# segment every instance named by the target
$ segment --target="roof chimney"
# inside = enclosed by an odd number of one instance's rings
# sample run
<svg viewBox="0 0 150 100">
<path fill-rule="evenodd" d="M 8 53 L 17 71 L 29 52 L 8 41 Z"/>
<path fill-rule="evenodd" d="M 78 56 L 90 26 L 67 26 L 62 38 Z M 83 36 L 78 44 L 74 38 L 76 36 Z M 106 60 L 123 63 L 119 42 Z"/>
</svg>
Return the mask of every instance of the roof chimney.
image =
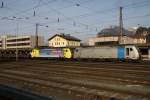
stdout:
<svg viewBox="0 0 150 100">
<path fill-rule="evenodd" d="M 65 34 L 64 33 L 60 33 L 60 35 L 64 36 Z"/>
</svg>

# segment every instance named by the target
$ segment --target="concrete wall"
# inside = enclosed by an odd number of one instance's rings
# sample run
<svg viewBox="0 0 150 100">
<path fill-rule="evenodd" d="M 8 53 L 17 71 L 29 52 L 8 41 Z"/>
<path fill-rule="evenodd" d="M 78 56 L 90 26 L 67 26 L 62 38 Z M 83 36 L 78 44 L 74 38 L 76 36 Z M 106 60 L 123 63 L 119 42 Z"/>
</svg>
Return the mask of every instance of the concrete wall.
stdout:
<svg viewBox="0 0 150 100">
<path fill-rule="evenodd" d="M 118 37 L 114 37 L 110 36 L 111 37 L 98 37 L 90 38 L 89 40 L 89 44 L 90 46 L 94 46 L 96 42 L 108 42 L 113 41 L 111 42 L 116 41 L 118 41 Z"/>
<path fill-rule="evenodd" d="M 5 49 L 20 48 L 34 48 L 36 45 L 36 37 L 34 36 L 16 36 L 18 37 L 14 36 L 8 36 L 10 37 L 6 36 L 2 36 L 4 37 L 1 37 L 2 41 L 2 48 L 0 49 Z M 38 40 L 39 46 L 43 46 L 44 44 L 44 37 L 40 36 L 39 36 Z M 20 39 L 18 42 L 17 39 Z M 22 39 L 26 39 L 24 40 L 22 40 L 21 39 Z"/>
<path fill-rule="evenodd" d="M 118 40 L 118 36 L 111 36 L 109 37 L 98 37 L 90 38 L 89 40 L 89 44 L 90 46 L 94 46 L 96 44 L 94 43 L 101 42 L 113 42 L 111 43 L 119 41 Z M 142 39 L 141 37 L 141 39 L 133 38 L 125 36 L 123 37 L 122 38 L 121 44 L 146 44 L 146 39 Z"/>
<path fill-rule="evenodd" d="M 133 38 L 125 36 L 125 37 L 122 38 L 122 44 L 146 44 L 146 39 L 138 38 L 140 39 L 136 38 Z"/>
</svg>

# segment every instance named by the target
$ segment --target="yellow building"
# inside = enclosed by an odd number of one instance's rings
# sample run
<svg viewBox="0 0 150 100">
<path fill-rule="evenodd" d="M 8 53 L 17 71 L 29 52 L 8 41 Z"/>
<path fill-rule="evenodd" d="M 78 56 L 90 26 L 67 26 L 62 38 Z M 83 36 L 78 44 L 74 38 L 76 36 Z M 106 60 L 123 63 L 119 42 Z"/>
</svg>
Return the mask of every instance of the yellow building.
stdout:
<svg viewBox="0 0 150 100">
<path fill-rule="evenodd" d="M 62 34 L 57 34 L 48 39 L 49 48 L 50 47 L 75 47 L 80 46 L 80 42 L 81 40 L 67 34 L 68 35 Z"/>
</svg>

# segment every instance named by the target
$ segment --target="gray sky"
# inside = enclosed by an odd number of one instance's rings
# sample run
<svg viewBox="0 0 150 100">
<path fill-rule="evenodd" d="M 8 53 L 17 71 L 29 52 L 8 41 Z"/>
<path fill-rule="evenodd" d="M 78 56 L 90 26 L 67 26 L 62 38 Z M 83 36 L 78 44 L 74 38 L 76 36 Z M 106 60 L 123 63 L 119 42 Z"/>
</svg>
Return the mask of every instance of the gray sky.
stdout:
<svg viewBox="0 0 150 100">
<path fill-rule="evenodd" d="M 39 27 L 39 34 L 44 36 L 46 40 L 47 39 L 51 36 L 57 33 L 63 33 L 70 34 L 79 38 L 83 40 L 96 35 L 101 29 L 109 27 L 112 25 L 118 25 L 119 21 L 118 22 L 119 16 L 119 7 L 121 6 L 125 7 L 123 9 L 124 27 L 127 28 L 138 26 L 138 24 L 142 26 L 150 26 L 150 0 L 0 0 L 0 34 L 13 34 L 26 35 L 30 34 L 34 35 L 35 33 L 35 24 L 38 23 L 42 25 L 40 26 Z M 2 7 L 2 3 L 3 1 L 3 5 Z"/>
</svg>

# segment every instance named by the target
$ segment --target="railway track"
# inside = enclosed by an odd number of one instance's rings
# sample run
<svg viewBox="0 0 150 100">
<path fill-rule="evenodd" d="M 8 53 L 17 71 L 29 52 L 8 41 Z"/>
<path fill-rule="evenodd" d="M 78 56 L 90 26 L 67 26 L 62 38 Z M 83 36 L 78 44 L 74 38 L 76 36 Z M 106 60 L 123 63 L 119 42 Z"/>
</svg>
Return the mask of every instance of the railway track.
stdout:
<svg viewBox="0 0 150 100">
<path fill-rule="evenodd" d="M 80 82 L 78 79 L 78 81 L 59 78 L 50 78 L 48 77 L 44 79 L 45 78 L 39 78 L 42 76 L 34 76 L 30 74 L 31 75 L 19 74 L 14 74 L 6 73 L 8 74 L 1 73 L 0 76 L 4 78 L 1 78 L 1 80 L 2 80 L 6 79 L 8 83 L 8 79 L 10 83 L 16 83 L 18 88 L 18 84 L 19 82 L 19 86 L 24 88 L 25 87 L 31 89 L 36 89 L 32 87 L 34 86 L 35 84 L 36 88 L 40 89 L 41 92 L 41 86 L 46 88 L 51 87 L 55 88 L 68 90 L 72 91 L 81 92 L 87 92 L 87 90 L 92 91 L 93 91 L 92 93 L 88 93 L 86 94 L 98 95 L 106 97 L 110 97 L 117 93 L 117 97 L 114 98 L 119 99 L 121 99 L 123 95 L 124 96 L 133 98 L 137 97 L 138 98 L 140 97 L 141 99 L 143 95 L 143 98 L 148 96 L 149 95 L 148 93 L 141 90 L 137 91 L 129 91 L 129 90 L 125 88 L 123 89 L 121 88 L 113 89 L 111 84 L 109 88 L 107 85 L 101 84 L 99 85 L 103 85 L 103 87 L 99 86 L 92 85 L 91 83 L 91 86 L 88 82 L 86 83 L 80 80 Z M 101 92 L 102 90 L 105 91 L 105 95 L 99 94 L 97 94 L 97 92 Z M 133 95 L 131 96 L 130 94 L 134 94 L 134 97 Z M 27 85 L 22 85 L 22 84 L 26 84 Z M 108 91 L 110 92 L 107 92 Z M 118 93 L 119 92 L 121 93 Z"/>
<path fill-rule="evenodd" d="M 114 76 L 117 80 L 117 77 L 123 74 L 126 74 L 126 76 L 122 76 L 123 79 L 131 79 L 131 83 L 132 81 L 134 84 L 134 79 L 136 84 L 137 83 L 139 82 L 137 81 L 144 78 L 142 77 L 146 77 L 145 78 L 145 81 L 143 81 L 143 85 L 144 83 L 148 83 L 147 85 L 149 85 L 149 80 L 147 77 L 144 76 L 148 76 L 149 75 L 149 71 L 145 71 L 141 70 L 140 71 L 134 70 L 128 70 L 130 69 L 123 70 L 114 68 L 112 69 L 108 68 L 110 69 L 103 68 L 99 67 L 101 68 L 85 67 L 71 66 L 65 65 L 64 67 L 62 64 L 60 68 L 60 65 L 54 65 L 49 67 L 47 66 L 48 67 L 43 67 L 41 70 L 40 67 L 36 66 L 38 67 L 34 67 L 30 66 L 30 70 L 27 69 L 28 72 L 29 71 L 33 71 L 35 70 L 40 71 L 38 70 L 44 71 L 41 73 L 57 72 L 58 72 L 58 74 L 62 73 L 61 74 L 67 73 L 71 75 L 72 74 L 79 74 L 82 78 L 82 75 L 90 75 L 87 77 L 94 76 L 94 77 L 99 76 L 97 77 L 104 76 L 104 74 L 106 78 L 106 74 L 108 78 L 112 76 Z M 124 82 L 127 81 L 129 80 L 124 80 Z M 37 64 L 40 66 L 43 66 L 39 64 Z M 97 73 L 100 71 L 102 73 Z M 27 70 L 25 69 L 23 69 L 23 70 Z M 121 81 L 121 79 L 118 80 Z M 65 69 L 67 70 L 62 70 Z M 115 76 L 114 74 L 115 72 Z M 135 80 L 136 78 L 137 80 Z M 112 72 L 114 73 L 111 73 Z M 147 82 L 146 81 L 147 79 Z"/>
<path fill-rule="evenodd" d="M 112 73 L 112 70 L 100 70 L 102 69 L 98 70 L 96 68 L 96 70 L 92 68 L 93 69 L 89 69 L 83 68 L 85 69 L 79 68 L 75 68 L 77 67 L 73 68 L 64 67 L 60 66 L 62 67 L 57 66 L 57 67 L 55 66 L 47 68 L 45 68 L 45 67 L 41 69 L 40 67 L 34 67 L 30 66 L 30 68 L 26 69 L 27 68 L 23 69 L 22 68 L 20 69 L 15 69 L 18 71 L 23 71 L 27 72 L 36 73 L 47 75 L 55 75 L 59 76 L 63 75 L 67 77 L 71 76 L 74 77 L 78 78 L 82 78 L 86 79 L 84 78 L 95 80 L 100 80 L 115 81 L 124 83 L 124 82 L 132 84 L 137 84 L 150 85 L 150 80 L 146 78 L 144 80 L 143 78 L 146 74 L 149 75 L 149 73 L 143 73 L 143 72 L 138 74 L 135 72 L 130 73 L 132 72 L 127 73 L 127 71 L 124 72 L 114 71 L 115 73 L 116 74 Z M 119 76 L 123 74 L 127 74 L 124 76 Z M 66 70 L 63 70 L 64 69 Z"/>
<path fill-rule="evenodd" d="M 134 64 L 135 68 L 131 67 L 133 66 L 128 66 L 131 64 L 118 64 L 116 63 L 113 65 L 109 63 L 88 63 L 80 62 L 82 63 L 72 62 L 63 62 L 53 63 L 49 61 L 29 61 L 28 63 L 18 62 L 20 63 L 13 62 L 9 64 L 1 64 L 0 77 L 1 81 L 0 82 L 2 84 L 14 85 L 19 88 L 24 87 L 28 88 L 31 90 L 39 92 L 37 93 L 41 93 L 45 94 L 50 95 L 47 91 L 51 88 L 56 88 L 59 90 L 72 91 L 68 93 L 71 93 L 84 94 L 79 98 L 75 100 L 83 100 L 83 96 L 85 98 L 85 93 L 87 95 L 85 100 L 93 100 L 95 99 L 88 99 L 91 98 L 98 98 L 96 100 L 110 100 L 112 97 L 119 100 L 123 99 L 136 100 L 140 100 L 144 99 L 145 100 L 149 100 L 150 98 L 149 93 L 150 95 L 150 82 L 149 71 L 150 67 L 146 66 L 148 65 L 144 65 Z M 38 87 L 35 88 L 34 85 Z M 22 66 L 19 65 L 22 64 Z M 14 65 L 9 65 L 12 64 Z"/>
</svg>

